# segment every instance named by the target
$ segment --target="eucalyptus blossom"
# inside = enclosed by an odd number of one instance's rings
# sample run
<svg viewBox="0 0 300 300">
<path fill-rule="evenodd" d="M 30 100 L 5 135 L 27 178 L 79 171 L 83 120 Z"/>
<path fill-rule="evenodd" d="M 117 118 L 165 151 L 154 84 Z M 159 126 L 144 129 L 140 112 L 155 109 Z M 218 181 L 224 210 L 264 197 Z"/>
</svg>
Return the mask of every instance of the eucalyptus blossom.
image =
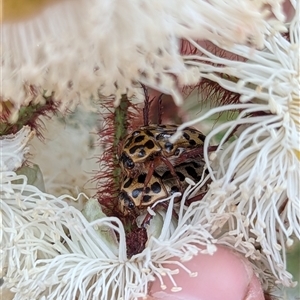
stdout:
<svg viewBox="0 0 300 300">
<path fill-rule="evenodd" d="M 235 237 L 234 245 L 248 244 L 249 249 L 244 253 L 250 257 L 257 254 L 256 248 L 261 247 L 270 268 L 278 282 L 288 286 L 292 285 L 291 276 L 286 270 L 286 247 L 292 246 L 295 238 L 300 240 L 300 212 L 299 208 L 300 198 L 300 175 L 299 148 L 300 142 L 299 111 L 299 88 L 300 84 L 299 69 L 299 2 L 294 3 L 295 15 L 289 25 L 289 39 L 269 28 L 262 51 L 248 46 L 238 45 L 225 49 L 238 56 L 240 61 L 224 58 L 210 52 L 194 41 L 190 41 L 199 51 L 191 57 L 185 57 L 186 64 L 198 67 L 202 76 L 216 82 L 226 90 L 240 94 L 239 102 L 214 108 L 204 115 L 180 126 L 177 134 L 171 139 L 175 140 L 183 128 L 198 123 L 214 114 L 226 111 L 239 111 L 237 118 L 215 127 L 206 138 L 205 145 L 206 150 L 213 137 L 222 131 L 226 132 L 218 147 L 213 165 L 209 162 L 207 151 L 204 152 L 213 181 L 208 198 L 216 227 L 226 222 L 229 230 L 225 237 Z M 234 134 L 235 140 L 227 142 Z"/>
<path fill-rule="evenodd" d="M 219 41 L 223 45 L 244 44 L 251 40 L 252 46 L 262 47 L 269 23 L 276 30 L 283 30 L 284 15 L 281 5 L 282 1 L 268 0 L 269 8 L 265 8 L 265 1 L 236 0 L 232 1 L 178 1 L 171 0 L 139 1 L 121 1 L 77 0 L 50 3 L 29 17 L 22 10 L 23 5 L 3 14 L 2 35 L 1 43 L 2 83 L 1 98 L 13 101 L 15 114 L 21 106 L 29 104 L 33 99 L 35 103 L 43 101 L 43 96 L 50 96 L 53 92 L 62 109 L 72 109 L 80 101 L 88 107 L 90 95 L 96 96 L 100 93 L 106 96 L 115 95 L 115 104 L 118 105 L 121 94 L 132 95 L 136 93 L 137 81 L 173 96 L 174 100 L 179 105 L 183 100 L 175 84 L 186 85 L 197 84 L 201 75 L 184 62 L 181 52 L 181 40 L 189 39 Z M 9 2 L 5 7 L 9 7 Z"/>
</svg>

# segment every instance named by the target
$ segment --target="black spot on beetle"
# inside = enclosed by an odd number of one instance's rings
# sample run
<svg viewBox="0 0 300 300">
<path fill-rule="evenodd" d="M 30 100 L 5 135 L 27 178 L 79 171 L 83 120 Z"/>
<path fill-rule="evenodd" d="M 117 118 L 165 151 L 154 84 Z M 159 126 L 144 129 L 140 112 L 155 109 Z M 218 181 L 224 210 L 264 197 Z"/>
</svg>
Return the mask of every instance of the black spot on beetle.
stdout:
<svg viewBox="0 0 300 300">
<path fill-rule="evenodd" d="M 165 148 L 168 152 L 173 151 L 171 150 L 175 147 L 174 146 L 172 143 L 168 142 L 165 143 Z"/>
<path fill-rule="evenodd" d="M 133 136 L 132 136 L 130 137 L 129 137 L 125 145 L 125 148 L 127 148 L 132 144 Z"/>
<path fill-rule="evenodd" d="M 138 189 L 134 189 L 132 192 L 132 196 L 133 198 L 137 198 L 141 192 L 142 192 L 143 188 L 136 188 Z"/>
<path fill-rule="evenodd" d="M 156 182 L 151 185 L 151 189 L 154 193 L 158 194 L 161 190 L 161 185 L 157 182 Z"/>
<path fill-rule="evenodd" d="M 146 202 L 147 203 L 148 201 L 149 203 L 152 197 L 149 195 L 144 195 L 142 201 L 142 202 Z"/>
<path fill-rule="evenodd" d="M 130 201 L 126 202 L 126 207 L 127 205 L 128 209 L 133 210 L 135 207 L 135 203 L 134 205 L 133 201 L 129 200 Z"/>
<path fill-rule="evenodd" d="M 129 149 L 130 154 L 134 154 L 137 150 L 138 149 L 142 148 L 141 147 L 140 145 L 136 145 L 132 147 Z"/>
<path fill-rule="evenodd" d="M 196 141 L 191 139 L 190 141 L 189 139 L 189 143 L 191 146 L 195 146 L 196 145 Z"/>
<path fill-rule="evenodd" d="M 193 179 L 197 179 L 198 175 L 194 168 L 190 166 L 186 166 L 185 169 L 186 170 L 188 175 L 192 177 Z"/>
<path fill-rule="evenodd" d="M 194 168 L 197 168 L 201 166 L 201 164 L 199 162 L 195 161 L 191 161 L 190 164 L 192 164 Z"/>
<path fill-rule="evenodd" d="M 145 189 L 145 193 L 148 194 L 150 191 L 150 187 L 146 187 Z"/>
<path fill-rule="evenodd" d="M 205 140 L 206 136 L 200 133 L 199 132 L 198 137 L 203 143 Z"/>
<path fill-rule="evenodd" d="M 145 136 L 144 135 L 140 135 L 136 137 L 134 141 L 134 143 L 138 143 L 144 140 Z"/>
<path fill-rule="evenodd" d="M 149 140 L 145 143 L 145 146 L 149 149 L 153 149 L 155 145 L 154 145 L 153 141 Z"/>
<path fill-rule="evenodd" d="M 130 169 L 132 169 L 134 166 L 135 165 L 131 158 L 130 158 L 124 153 L 123 152 L 120 159 L 125 167 L 125 168 Z"/>
<path fill-rule="evenodd" d="M 182 150 L 182 148 L 177 148 L 175 152 L 174 153 L 175 156 L 179 156 L 181 154 Z"/>
<path fill-rule="evenodd" d="M 149 130 L 145 130 L 145 133 L 147 136 L 154 137 L 154 134 Z"/>
<path fill-rule="evenodd" d="M 126 192 L 122 191 L 119 195 L 119 199 L 122 201 L 123 199 L 124 203 L 124 207 L 125 205 L 128 209 L 133 210 L 135 207 L 135 205 L 132 200 L 131 200 Z"/>
<path fill-rule="evenodd" d="M 181 172 L 177 171 L 176 174 L 180 181 L 184 181 L 185 179 L 184 173 L 183 175 Z"/>
<path fill-rule="evenodd" d="M 169 170 L 165 171 L 161 177 L 164 179 L 168 179 L 173 178 L 173 176 Z"/>
<path fill-rule="evenodd" d="M 171 195 L 175 193 L 175 192 L 179 192 L 179 188 L 176 186 L 172 186 L 171 191 L 170 189 L 170 193 Z"/>
<path fill-rule="evenodd" d="M 124 187 L 125 188 L 129 188 L 127 187 L 131 186 L 133 179 L 134 178 L 130 178 L 125 182 Z"/>
<path fill-rule="evenodd" d="M 141 149 L 138 154 L 139 157 L 143 157 L 146 156 L 146 151 L 143 149 Z"/>
<path fill-rule="evenodd" d="M 138 183 L 144 183 L 146 178 L 146 174 L 140 174 L 138 177 Z"/>
<path fill-rule="evenodd" d="M 185 131 L 183 134 L 183 136 L 186 140 L 190 140 L 190 138 L 189 133 L 188 135 Z"/>
</svg>

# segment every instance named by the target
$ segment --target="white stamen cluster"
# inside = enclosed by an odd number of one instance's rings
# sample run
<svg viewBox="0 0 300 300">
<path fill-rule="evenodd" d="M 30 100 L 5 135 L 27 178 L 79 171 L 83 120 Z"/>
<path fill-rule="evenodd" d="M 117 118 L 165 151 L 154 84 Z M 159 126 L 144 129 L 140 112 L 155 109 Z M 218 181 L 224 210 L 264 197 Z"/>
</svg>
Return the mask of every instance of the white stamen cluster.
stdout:
<svg viewBox="0 0 300 300">
<path fill-rule="evenodd" d="M 206 138 L 205 148 L 216 134 L 226 130 L 217 152 L 217 160 L 209 167 L 213 181 L 206 199 L 210 204 L 211 214 L 210 222 L 215 223 L 215 229 L 220 229 L 226 222 L 228 232 L 222 238 L 235 237 L 235 248 L 244 243 L 252 243 L 247 256 L 256 255 L 255 247 L 261 247 L 271 270 L 281 284 L 292 285 L 291 276 L 286 270 L 286 247 L 293 245 L 293 238 L 300 239 L 300 167 L 299 152 L 300 138 L 299 117 L 300 113 L 299 100 L 299 88 L 300 84 L 299 69 L 299 2 L 297 3 L 295 16 L 290 25 L 290 41 L 270 29 L 263 50 L 258 50 L 244 46 L 235 46 L 230 49 L 232 53 L 242 57 L 243 61 L 235 61 L 219 57 L 203 48 L 195 42 L 191 41 L 201 54 L 185 58 L 187 64 L 198 67 L 202 76 L 218 83 L 227 90 L 241 94 L 240 103 L 222 106 L 211 110 L 206 115 L 182 125 L 172 140 L 175 140 L 183 128 L 197 123 L 216 113 L 233 110 L 240 110 L 238 117 L 215 128 Z M 226 143 L 227 138 L 233 134 L 237 137 L 233 142 Z M 206 163 L 210 164 L 206 153 Z M 237 81 L 229 80 L 236 77 Z M 230 75 L 225 78 L 222 74 Z"/>
<path fill-rule="evenodd" d="M 27 147 L 27 143 L 32 139 L 35 133 L 27 126 L 25 126 L 19 131 L 14 136 L 13 134 L 0 137 L 0 172 L 5 171 L 17 169 L 22 165 L 25 159 L 26 155 L 29 151 L 29 147 Z"/>
<path fill-rule="evenodd" d="M 185 267 L 182 263 L 200 252 L 212 254 L 215 250 L 212 237 L 199 219 L 192 227 L 186 223 L 201 207 L 191 210 L 181 205 L 178 226 L 171 222 L 174 195 L 170 201 L 170 205 L 165 215 L 164 223 L 159 234 L 150 238 L 144 251 L 130 258 L 126 257 L 126 246 L 124 229 L 120 220 L 114 217 L 105 217 L 101 212 L 100 206 L 96 200 L 89 200 L 85 214 L 89 215 L 94 214 L 95 220 L 88 221 L 80 211 L 69 205 L 63 200 L 69 196 L 62 196 L 58 198 L 42 192 L 35 187 L 27 184 L 25 175 L 17 175 L 13 172 L 3 172 L 1 178 L 1 184 L 4 188 L 1 192 L 2 224 L 2 239 L 4 247 L 2 250 L 1 265 L 7 268 L 4 278 L 4 288 L 10 288 L 15 294 L 14 299 L 40 299 L 45 296 L 49 299 L 56 299 L 60 297 L 64 299 L 132 299 L 146 295 L 151 281 L 156 277 L 165 288 L 163 277 L 168 276 L 174 284 L 174 290 L 180 290 L 172 276 L 180 270 L 188 272 L 192 277 L 197 275 Z M 171 269 L 163 266 L 167 263 L 175 267 Z M 99 213 L 95 215 L 97 209 Z M 97 217 L 102 214 L 102 218 Z M 178 261 L 173 259 L 177 257 Z"/>
<path fill-rule="evenodd" d="M 268 23 L 277 29 L 284 30 L 282 24 L 284 17 L 281 6 L 282 1 L 268 1 L 271 11 L 265 8 L 265 1 L 236 0 L 228 1 L 207 0 L 194 1 L 166 0 L 142 1 L 138 0 L 122 1 L 76 0 L 78 1 L 64 1 L 46 8 L 42 13 L 26 21 L 2 23 L 1 59 L 2 65 L 2 98 L 12 100 L 17 110 L 22 104 L 26 105 L 32 100 L 43 101 L 42 94 L 49 95 L 54 91 L 56 100 L 62 101 L 62 108 L 70 108 L 81 100 L 86 103 L 92 95 L 96 96 L 100 93 L 104 95 L 116 95 L 116 106 L 122 93 L 135 94 L 136 83 L 140 82 L 172 95 L 177 104 L 181 103 L 181 96 L 175 85 L 174 75 L 180 85 L 193 85 L 199 82 L 200 73 L 185 63 L 180 52 L 180 40 L 186 39 L 218 41 L 220 45 L 247 44 L 250 40 L 253 46 L 262 47 Z M 277 19 L 269 15 L 272 10 Z"/>
</svg>

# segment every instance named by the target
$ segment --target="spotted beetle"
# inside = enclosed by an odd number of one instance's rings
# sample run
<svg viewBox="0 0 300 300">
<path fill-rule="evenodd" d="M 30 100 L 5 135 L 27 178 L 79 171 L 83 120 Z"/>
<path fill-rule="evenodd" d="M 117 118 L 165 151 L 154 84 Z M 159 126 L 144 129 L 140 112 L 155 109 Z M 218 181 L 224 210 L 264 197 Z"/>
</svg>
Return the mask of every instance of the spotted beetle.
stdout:
<svg viewBox="0 0 300 300">
<path fill-rule="evenodd" d="M 174 167 L 176 176 L 175 178 L 171 171 L 166 168 L 154 171 L 146 188 L 145 187 L 146 173 L 142 173 L 135 177 L 125 177 L 119 195 L 119 208 L 124 215 L 131 214 L 138 215 L 140 210 L 150 206 L 157 201 L 168 197 L 176 192 L 181 192 L 177 182 L 179 180 L 184 190 L 188 185 L 184 178 L 188 178 L 197 183 L 201 178 L 205 164 L 202 160 L 196 161 L 193 160 L 180 164 Z M 174 200 L 180 200 L 179 196 Z"/>
</svg>

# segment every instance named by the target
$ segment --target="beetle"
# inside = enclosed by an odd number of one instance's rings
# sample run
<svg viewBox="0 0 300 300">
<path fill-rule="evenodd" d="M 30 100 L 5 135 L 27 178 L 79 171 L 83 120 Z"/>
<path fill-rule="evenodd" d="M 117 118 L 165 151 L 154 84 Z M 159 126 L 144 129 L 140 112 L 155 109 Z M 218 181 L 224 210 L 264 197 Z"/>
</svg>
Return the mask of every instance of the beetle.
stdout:
<svg viewBox="0 0 300 300">
<path fill-rule="evenodd" d="M 180 188 L 178 185 L 178 179 L 184 190 L 188 185 L 184 178 L 189 178 L 197 183 L 201 178 L 205 164 L 203 160 L 197 161 L 191 160 L 175 166 L 174 165 L 175 177 L 170 170 L 166 169 L 155 170 L 152 175 L 145 189 L 145 181 L 147 177 L 147 173 L 142 173 L 135 177 L 131 177 L 125 176 L 119 195 L 119 210 L 125 215 L 129 214 L 138 215 L 140 211 L 146 208 L 159 200 L 166 198 L 172 195 L 176 192 L 181 192 Z M 179 201 L 181 197 L 176 197 L 174 201 Z"/>
<path fill-rule="evenodd" d="M 120 162 L 124 169 L 130 176 L 135 170 L 136 164 L 143 163 L 149 160 L 153 160 L 155 156 L 159 156 L 170 159 L 178 157 L 184 150 L 196 148 L 204 144 L 205 136 L 199 131 L 190 127 L 185 128 L 181 137 L 174 143 L 169 142 L 169 138 L 177 131 L 178 125 L 153 125 L 142 126 L 125 137 L 120 155 Z"/>
<path fill-rule="evenodd" d="M 174 143 L 170 143 L 169 138 L 177 131 L 178 125 L 153 125 L 142 126 L 125 137 L 121 147 L 119 149 L 119 160 L 123 173 L 130 177 L 136 177 L 143 173 L 147 173 L 147 176 L 144 182 L 145 188 L 146 188 L 153 174 L 154 170 L 168 168 L 174 177 L 176 177 L 176 173 L 174 170 L 174 166 L 183 152 L 187 157 L 189 152 L 189 151 L 196 150 L 198 155 L 193 151 L 193 156 L 202 156 L 202 148 L 204 143 L 205 137 L 200 131 L 190 127 L 184 128 L 182 136 Z M 183 190 L 179 179 L 177 181 L 181 191 Z"/>
</svg>

